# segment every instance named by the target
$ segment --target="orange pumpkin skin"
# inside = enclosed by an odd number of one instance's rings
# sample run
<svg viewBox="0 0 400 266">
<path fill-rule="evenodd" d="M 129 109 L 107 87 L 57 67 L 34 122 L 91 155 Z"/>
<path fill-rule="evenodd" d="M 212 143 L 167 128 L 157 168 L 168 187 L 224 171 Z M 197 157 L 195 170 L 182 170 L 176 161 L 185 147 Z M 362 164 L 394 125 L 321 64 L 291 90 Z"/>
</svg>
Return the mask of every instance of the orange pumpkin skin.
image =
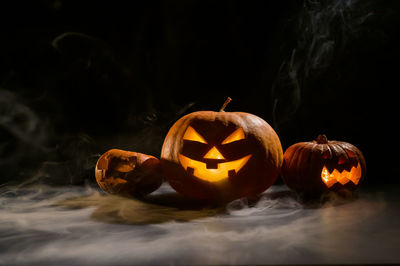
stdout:
<svg viewBox="0 0 400 266">
<path fill-rule="evenodd" d="M 256 195 L 264 191 L 274 183 L 278 176 L 282 162 L 283 152 L 279 138 L 270 125 L 262 119 L 252 114 L 241 112 L 227 112 L 199 111 L 187 115 L 179 119 L 170 129 L 163 143 L 161 155 L 161 162 L 162 172 L 171 186 L 178 192 L 189 198 L 210 201 L 225 201 L 237 198 Z M 203 138 L 203 143 L 184 139 L 186 132 L 189 128 L 197 132 L 200 137 L 196 138 Z M 203 179 L 198 177 L 199 169 L 189 167 L 185 168 L 182 164 L 182 157 L 194 164 L 203 166 Z M 220 181 L 207 181 L 208 168 L 217 171 L 225 171 L 223 174 L 219 173 Z M 244 157 L 248 160 L 233 171 L 229 169 L 230 162 L 243 160 Z M 227 136 L 241 130 L 241 136 L 229 142 Z M 213 159 L 217 153 L 220 159 Z M 224 176 L 226 171 L 226 179 Z M 210 174 L 210 178 L 214 175 Z"/>
<path fill-rule="evenodd" d="M 309 196 L 319 196 L 328 191 L 336 191 L 346 189 L 351 191 L 357 188 L 361 183 L 365 176 L 366 170 L 366 165 L 364 157 L 360 150 L 350 143 L 338 141 L 328 141 L 325 135 L 320 135 L 315 142 L 302 142 L 294 144 L 287 149 L 284 154 L 281 175 L 288 187 L 302 195 Z"/>
<path fill-rule="evenodd" d="M 95 174 L 96 180 L 101 189 L 107 193 L 125 196 L 141 197 L 154 191 L 161 186 L 163 180 L 160 165 L 160 161 L 155 157 L 140 153 L 127 151 L 116 149 L 112 149 L 103 154 L 98 160 L 95 169 Z"/>
</svg>

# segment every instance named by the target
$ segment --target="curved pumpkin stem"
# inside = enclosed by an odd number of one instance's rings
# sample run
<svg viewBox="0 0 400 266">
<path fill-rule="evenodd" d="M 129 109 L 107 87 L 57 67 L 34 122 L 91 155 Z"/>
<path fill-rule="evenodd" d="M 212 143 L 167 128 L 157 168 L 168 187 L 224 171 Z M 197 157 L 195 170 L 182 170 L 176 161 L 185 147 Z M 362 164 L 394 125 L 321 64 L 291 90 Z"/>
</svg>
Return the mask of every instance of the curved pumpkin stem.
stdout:
<svg viewBox="0 0 400 266">
<path fill-rule="evenodd" d="M 228 96 L 226 100 L 219 111 L 220 112 L 224 112 L 225 107 L 229 104 L 229 101 L 230 103 L 232 99 L 229 97 Z"/>
<path fill-rule="evenodd" d="M 322 135 L 319 135 L 316 141 L 318 144 L 327 144 L 328 142 L 327 136 L 324 134 L 320 134 Z"/>
</svg>

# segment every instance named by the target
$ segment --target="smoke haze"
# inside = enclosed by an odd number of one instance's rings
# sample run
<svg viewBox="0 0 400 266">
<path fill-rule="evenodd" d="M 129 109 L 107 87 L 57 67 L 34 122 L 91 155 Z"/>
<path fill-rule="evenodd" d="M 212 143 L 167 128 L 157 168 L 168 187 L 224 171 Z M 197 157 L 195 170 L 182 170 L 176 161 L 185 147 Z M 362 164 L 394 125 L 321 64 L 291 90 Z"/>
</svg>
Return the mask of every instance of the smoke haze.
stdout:
<svg viewBox="0 0 400 266">
<path fill-rule="evenodd" d="M 335 57 L 339 57 L 345 54 L 348 42 L 357 38 L 366 28 L 364 25 L 373 14 L 370 1 L 344 0 L 314 1 L 309 0 L 305 0 L 303 4 L 302 8 L 298 16 L 295 20 L 294 38 L 291 50 L 280 66 L 277 76 L 272 88 L 272 93 L 274 101 L 273 108 L 274 122 L 274 126 L 277 127 L 282 123 L 292 119 L 302 102 L 302 95 L 308 97 L 311 90 L 314 88 L 316 80 L 326 73 L 327 69 L 334 63 Z"/>
<path fill-rule="evenodd" d="M 400 260 L 397 248 L 400 244 L 400 221 L 393 217 L 399 217 L 399 198 L 394 187 L 384 194 L 361 190 L 358 199 L 347 200 L 336 198 L 311 206 L 300 203 L 284 186 L 274 186 L 262 195 L 260 199 L 250 204 L 244 199 L 236 200 L 223 209 L 203 208 L 188 209 L 180 207 L 165 199 L 163 205 L 106 195 L 91 187 L 33 187 L 29 189 L 2 189 L 0 200 L 0 240 L 1 246 L 0 263 L 8 265 L 160 265 L 180 264 L 184 265 L 203 264 L 282 264 L 290 263 L 303 264 L 338 264 L 395 263 Z M 164 185 L 152 197 L 174 193 L 168 185 Z"/>
</svg>

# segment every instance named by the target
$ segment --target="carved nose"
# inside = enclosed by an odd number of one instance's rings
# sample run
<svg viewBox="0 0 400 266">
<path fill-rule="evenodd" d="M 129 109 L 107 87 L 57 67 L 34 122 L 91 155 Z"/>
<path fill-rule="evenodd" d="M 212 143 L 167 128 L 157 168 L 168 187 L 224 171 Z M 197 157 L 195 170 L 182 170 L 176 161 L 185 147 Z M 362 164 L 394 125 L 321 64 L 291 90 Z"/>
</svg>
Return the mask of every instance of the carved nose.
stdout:
<svg viewBox="0 0 400 266">
<path fill-rule="evenodd" d="M 226 159 L 223 156 L 215 146 L 213 147 L 207 152 L 203 158 L 206 159 Z"/>
</svg>

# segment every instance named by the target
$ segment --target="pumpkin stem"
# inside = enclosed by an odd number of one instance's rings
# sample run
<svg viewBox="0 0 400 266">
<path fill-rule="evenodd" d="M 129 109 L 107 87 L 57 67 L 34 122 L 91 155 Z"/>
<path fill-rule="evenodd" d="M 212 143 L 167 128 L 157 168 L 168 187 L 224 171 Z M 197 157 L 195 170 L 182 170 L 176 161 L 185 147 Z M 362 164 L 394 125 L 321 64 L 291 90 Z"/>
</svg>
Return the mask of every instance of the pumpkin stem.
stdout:
<svg viewBox="0 0 400 266">
<path fill-rule="evenodd" d="M 328 142 L 327 136 L 324 134 L 320 134 L 322 135 L 319 135 L 316 141 L 318 144 L 327 144 Z"/>
<path fill-rule="evenodd" d="M 229 97 L 228 96 L 226 100 L 219 111 L 220 112 L 224 112 L 225 107 L 229 104 L 229 101 L 230 103 L 232 99 Z"/>
</svg>

